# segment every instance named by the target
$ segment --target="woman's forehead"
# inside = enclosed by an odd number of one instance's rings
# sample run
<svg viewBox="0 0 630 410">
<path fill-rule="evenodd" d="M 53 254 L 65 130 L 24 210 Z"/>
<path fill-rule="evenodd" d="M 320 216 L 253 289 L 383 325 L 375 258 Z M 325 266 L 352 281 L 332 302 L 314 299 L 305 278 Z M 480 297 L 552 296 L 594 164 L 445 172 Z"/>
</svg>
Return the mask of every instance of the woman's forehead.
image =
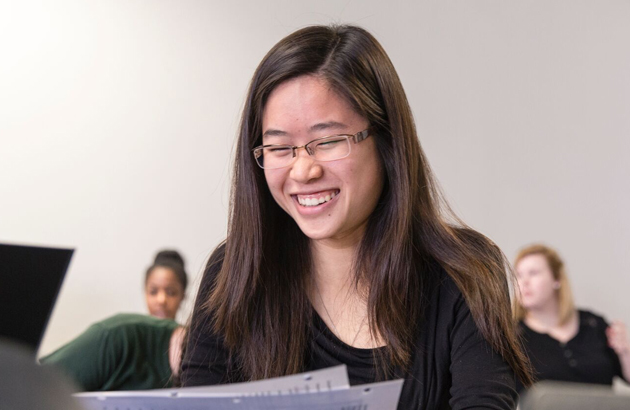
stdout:
<svg viewBox="0 0 630 410">
<path fill-rule="evenodd" d="M 520 259 L 517 264 L 517 267 L 549 267 L 549 264 L 544 254 L 538 253 L 534 253 L 525 256 Z"/>
<path fill-rule="evenodd" d="M 314 134 L 331 132 L 340 133 L 357 132 L 356 128 L 366 123 L 366 119 L 358 113 L 347 100 L 331 89 L 326 81 L 314 76 L 302 76 L 281 84 L 271 93 L 263 110 L 262 121 L 262 136 L 267 137 L 282 137 L 297 133 L 307 133 Z"/>
</svg>

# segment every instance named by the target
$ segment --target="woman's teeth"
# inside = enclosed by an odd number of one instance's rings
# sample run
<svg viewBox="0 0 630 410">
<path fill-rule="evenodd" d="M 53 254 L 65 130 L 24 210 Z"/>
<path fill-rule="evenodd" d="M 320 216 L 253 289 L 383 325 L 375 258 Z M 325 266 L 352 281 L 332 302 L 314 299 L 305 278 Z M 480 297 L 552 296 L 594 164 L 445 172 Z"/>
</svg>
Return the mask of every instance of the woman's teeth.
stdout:
<svg viewBox="0 0 630 410">
<path fill-rule="evenodd" d="M 305 206 L 316 206 L 323 203 L 327 202 L 334 198 L 337 194 L 338 193 L 330 193 L 332 194 L 323 195 L 319 197 L 302 198 L 298 196 L 297 198 L 300 205 Z"/>
</svg>

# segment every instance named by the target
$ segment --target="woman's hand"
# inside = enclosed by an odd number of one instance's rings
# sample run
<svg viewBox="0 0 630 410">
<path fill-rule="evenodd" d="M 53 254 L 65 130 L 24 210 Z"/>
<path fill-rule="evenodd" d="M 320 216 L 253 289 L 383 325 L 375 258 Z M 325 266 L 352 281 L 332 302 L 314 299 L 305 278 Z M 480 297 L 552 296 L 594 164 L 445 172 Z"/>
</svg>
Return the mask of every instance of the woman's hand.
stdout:
<svg viewBox="0 0 630 410">
<path fill-rule="evenodd" d="M 630 384 L 630 340 L 624 323 L 620 321 L 613 321 L 606 330 L 606 334 L 608 339 L 608 344 L 616 353 L 618 355 L 621 366 L 622 375 L 626 382 Z"/>
<path fill-rule="evenodd" d="M 606 330 L 606 334 L 608 339 L 608 343 L 611 348 L 620 356 L 624 356 L 630 354 L 630 340 L 624 323 L 620 321 L 613 321 L 610 326 Z"/>
</svg>

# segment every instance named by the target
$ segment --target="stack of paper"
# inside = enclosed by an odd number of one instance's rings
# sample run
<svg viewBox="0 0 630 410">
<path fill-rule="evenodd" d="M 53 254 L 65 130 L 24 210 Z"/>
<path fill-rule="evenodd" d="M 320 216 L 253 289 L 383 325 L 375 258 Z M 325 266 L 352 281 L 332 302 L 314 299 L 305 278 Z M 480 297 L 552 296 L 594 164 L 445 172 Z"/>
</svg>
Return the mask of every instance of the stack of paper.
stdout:
<svg viewBox="0 0 630 410">
<path fill-rule="evenodd" d="M 80 393 L 75 395 L 87 409 L 102 410 L 244 410 L 254 409 L 277 410 L 291 409 L 310 410 L 395 410 L 399 399 L 403 381 L 397 380 L 350 387 L 345 365 L 331 368 L 278 378 L 245 383 L 200 387 L 131 391 Z"/>
</svg>

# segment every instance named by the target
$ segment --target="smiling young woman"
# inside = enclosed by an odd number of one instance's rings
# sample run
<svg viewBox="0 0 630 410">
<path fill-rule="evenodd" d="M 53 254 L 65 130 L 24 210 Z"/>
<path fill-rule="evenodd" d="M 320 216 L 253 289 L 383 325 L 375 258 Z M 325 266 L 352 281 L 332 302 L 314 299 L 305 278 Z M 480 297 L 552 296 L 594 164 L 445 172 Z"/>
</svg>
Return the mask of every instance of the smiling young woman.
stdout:
<svg viewBox="0 0 630 410">
<path fill-rule="evenodd" d="M 384 183 L 383 171 L 374 138 L 366 138 L 362 143 L 350 145 L 352 154 L 342 159 L 322 162 L 304 150 L 298 150 L 291 165 L 277 169 L 265 169 L 264 174 L 270 191 L 277 204 L 295 221 L 304 235 L 316 242 L 325 239 L 327 243 L 346 242 L 356 246 L 362 237 L 369 218 L 378 203 Z M 305 75 L 283 82 L 271 92 L 264 109 L 262 122 L 263 136 L 262 141 L 264 145 L 289 143 L 298 146 L 332 134 L 352 134 L 368 128 L 368 120 L 359 114 L 320 77 L 312 75 Z"/>
<path fill-rule="evenodd" d="M 182 381 L 186 386 L 255 380 L 346 363 L 352 385 L 400 377 L 405 379 L 399 408 L 426 408 L 437 409 L 473 407 L 512 408 L 515 404 L 515 375 L 527 385 L 531 380 L 527 359 L 523 356 L 512 325 L 505 257 L 491 241 L 460 223 L 452 226 L 443 215 L 450 212 L 442 202 L 419 143 L 408 102 L 393 65 L 378 42 L 365 30 L 352 26 L 314 26 L 290 34 L 271 49 L 255 71 L 242 116 L 234 169 L 228 237 L 210 258 L 195 305 L 182 371 Z"/>
</svg>

